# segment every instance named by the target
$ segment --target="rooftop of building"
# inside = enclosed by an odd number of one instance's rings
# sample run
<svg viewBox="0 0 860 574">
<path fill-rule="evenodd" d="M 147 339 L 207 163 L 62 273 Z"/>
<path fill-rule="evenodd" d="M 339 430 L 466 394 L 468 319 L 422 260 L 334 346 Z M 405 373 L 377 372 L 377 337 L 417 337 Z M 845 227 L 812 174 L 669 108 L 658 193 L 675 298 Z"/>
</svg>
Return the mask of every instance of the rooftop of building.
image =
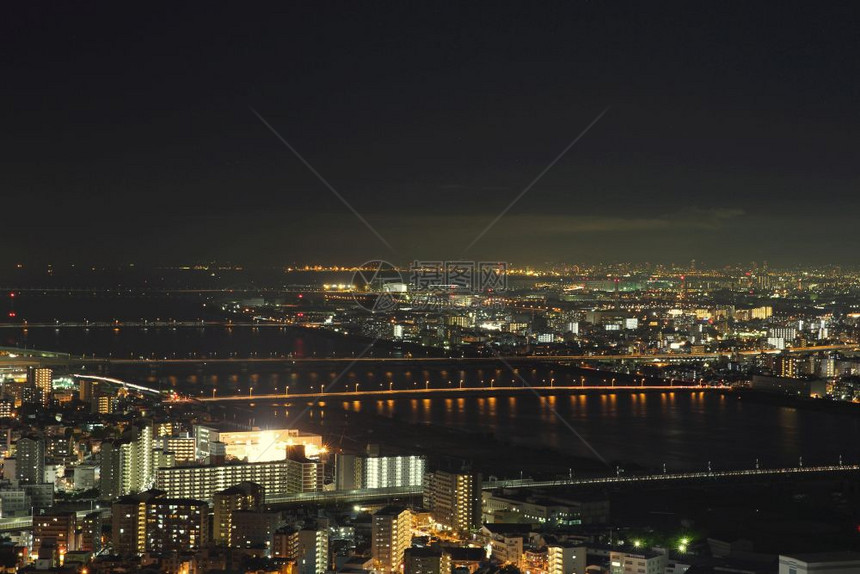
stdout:
<svg viewBox="0 0 860 574">
<path fill-rule="evenodd" d="M 214 465 L 210 464 L 192 464 L 173 467 L 160 467 L 158 471 L 176 472 L 202 468 L 226 468 L 238 466 L 260 466 L 280 464 L 284 464 L 287 462 L 286 458 L 273 461 L 247 462 L 240 460 L 228 460 L 221 464 Z"/>
<path fill-rule="evenodd" d="M 780 560 L 793 560 L 810 564 L 849 562 L 856 562 L 860 563 L 860 552 L 848 551 L 840 551 L 836 552 L 806 553 L 787 555 L 780 555 Z"/>
<path fill-rule="evenodd" d="M 621 548 L 613 549 L 609 552 L 622 554 L 634 557 L 638 557 L 646 559 L 654 558 L 660 556 L 667 555 L 666 552 L 650 549 L 644 549 L 626 546 Z"/>
<path fill-rule="evenodd" d="M 152 504 L 161 505 L 172 505 L 195 506 L 208 506 L 207 502 L 202 500 L 190 498 L 162 498 L 154 498 L 151 502 Z"/>
<path fill-rule="evenodd" d="M 387 505 L 382 508 L 375 513 L 374 512 L 374 516 L 398 516 L 407 509 L 403 506 L 391 505 Z"/>
<path fill-rule="evenodd" d="M 153 499 L 165 496 L 167 491 L 156 489 L 149 489 L 149 490 L 134 494 L 125 495 L 116 500 L 114 504 L 137 504 L 142 502 L 146 502 Z"/>
</svg>

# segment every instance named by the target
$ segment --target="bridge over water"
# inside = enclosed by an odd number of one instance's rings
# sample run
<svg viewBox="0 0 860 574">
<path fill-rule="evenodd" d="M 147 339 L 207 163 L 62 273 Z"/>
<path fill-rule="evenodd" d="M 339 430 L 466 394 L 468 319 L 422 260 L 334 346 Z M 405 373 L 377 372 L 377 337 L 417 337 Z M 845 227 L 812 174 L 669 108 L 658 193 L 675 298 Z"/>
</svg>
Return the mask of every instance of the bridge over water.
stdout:
<svg viewBox="0 0 860 574">
<path fill-rule="evenodd" d="M 665 483 L 683 481 L 714 480 L 745 477 L 808 476 L 817 474 L 842 472 L 853 473 L 860 471 L 860 465 L 837 464 L 839 465 L 775 468 L 761 468 L 737 470 L 725 470 L 677 473 L 667 473 L 644 475 L 626 475 L 622 474 L 614 476 L 564 479 L 549 481 L 536 481 L 529 479 L 484 481 L 483 486 L 484 491 L 499 488 L 548 488 L 557 487 L 603 485 L 629 485 L 653 483 Z"/>
<path fill-rule="evenodd" d="M 185 397 L 179 396 L 171 400 L 175 402 L 190 401 L 198 401 L 208 403 L 233 402 L 245 402 L 249 403 L 277 401 L 299 401 L 304 400 L 316 402 L 334 399 L 347 400 L 408 398 L 442 396 L 508 396 L 513 394 L 534 393 L 544 394 L 551 393 L 569 393 L 628 391 L 650 392 L 659 391 L 704 391 L 730 392 L 728 387 L 708 387 L 683 383 L 668 385 L 607 385 L 567 386 L 558 385 L 550 386 L 543 385 L 464 387 L 431 388 L 424 386 L 412 389 L 329 391 L 310 393 L 254 394 L 217 396 L 197 397 Z"/>
<path fill-rule="evenodd" d="M 843 344 L 793 348 L 780 351 L 775 349 L 707 352 L 699 353 L 677 353 L 597 355 L 591 354 L 561 355 L 518 355 L 469 357 L 359 356 L 339 356 L 333 357 L 311 356 L 298 357 L 289 355 L 273 356 L 222 357 L 214 356 L 171 357 L 114 357 L 80 356 L 60 352 L 10 347 L 0 347 L 0 362 L 7 362 L 27 360 L 36 361 L 47 366 L 60 365 L 70 368 L 87 367 L 108 368 L 112 365 L 121 366 L 138 366 L 153 369 L 188 366 L 224 366 L 233 365 L 240 367 L 262 364 L 293 366 L 362 365 L 376 364 L 405 365 L 474 365 L 496 363 L 500 361 L 519 364 L 532 363 L 594 365 L 601 363 L 632 362 L 639 363 L 686 363 L 694 361 L 702 362 L 784 352 L 800 354 L 827 351 L 857 351 L 859 346 Z M 135 328 L 164 327 L 178 328 L 235 327 L 250 327 L 283 328 L 285 325 L 266 323 L 221 323 L 205 322 L 166 323 L 148 322 L 137 324 L 122 324 L 106 323 L 100 326 L 118 329 L 129 327 Z M 84 324 L 47 324 L 43 326 L 56 328 L 88 326 Z M 12 327 L 21 328 L 25 326 L 0 323 L 0 329 Z"/>
</svg>

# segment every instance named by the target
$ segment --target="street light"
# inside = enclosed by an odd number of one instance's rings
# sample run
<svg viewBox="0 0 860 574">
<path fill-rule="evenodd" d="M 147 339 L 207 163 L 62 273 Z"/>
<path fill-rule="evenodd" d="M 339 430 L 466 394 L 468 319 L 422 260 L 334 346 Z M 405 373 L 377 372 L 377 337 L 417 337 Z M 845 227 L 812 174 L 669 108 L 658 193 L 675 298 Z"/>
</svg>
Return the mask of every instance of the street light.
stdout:
<svg viewBox="0 0 860 574">
<path fill-rule="evenodd" d="M 357 381 L 355 384 L 355 392 L 358 393 L 359 388 L 359 384 Z"/>
</svg>

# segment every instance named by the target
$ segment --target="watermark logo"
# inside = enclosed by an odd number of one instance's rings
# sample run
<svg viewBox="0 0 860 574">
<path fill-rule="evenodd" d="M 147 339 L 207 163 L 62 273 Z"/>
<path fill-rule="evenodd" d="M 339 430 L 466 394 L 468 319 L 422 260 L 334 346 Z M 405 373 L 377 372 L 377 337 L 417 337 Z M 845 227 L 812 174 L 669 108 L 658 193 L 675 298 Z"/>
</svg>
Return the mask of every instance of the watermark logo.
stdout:
<svg viewBox="0 0 860 574">
<path fill-rule="evenodd" d="M 407 294 L 407 287 L 401 274 L 397 267 L 391 263 L 383 260 L 370 260 L 359 266 L 352 279 L 353 292 L 354 298 L 359 307 L 372 313 L 389 312 L 395 310 Z"/>
<path fill-rule="evenodd" d="M 474 294 L 507 290 L 507 264 L 502 262 L 450 261 L 416 261 L 411 262 L 409 286 L 417 291 L 445 288 L 453 289 Z"/>
<path fill-rule="evenodd" d="M 491 296 L 507 290 L 507 264 L 502 262 L 450 261 L 413 261 L 408 270 L 403 272 L 392 263 L 380 259 L 364 262 L 353 275 L 352 284 L 354 298 L 359 307 L 372 313 L 383 313 L 392 312 L 402 305 L 413 310 L 437 310 L 453 306 L 451 298 L 461 295 L 476 295 Z"/>
</svg>

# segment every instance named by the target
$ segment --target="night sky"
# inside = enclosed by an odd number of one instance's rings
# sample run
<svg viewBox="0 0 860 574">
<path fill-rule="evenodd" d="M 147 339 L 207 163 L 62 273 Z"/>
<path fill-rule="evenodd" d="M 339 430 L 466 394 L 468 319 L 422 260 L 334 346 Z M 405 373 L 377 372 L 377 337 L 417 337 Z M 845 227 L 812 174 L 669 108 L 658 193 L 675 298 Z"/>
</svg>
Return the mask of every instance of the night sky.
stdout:
<svg viewBox="0 0 860 574">
<path fill-rule="evenodd" d="M 860 201 L 860 7 L 857 3 L 695 2 L 433 2 L 282 2 L 271 4 L 27 2 L 7 3 L 0 21 L 0 185 L 3 193 L 0 263 L 188 263 L 211 260 L 270 265 L 297 261 L 350 264 L 378 258 L 404 263 L 413 259 L 492 259 L 520 263 L 622 261 L 729 263 L 767 260 L 771 265 L 856 263 Z M 606 107 L 607 114 L 470 250 L 463 249 Z M 395 249 L 390 250 L 253 114 L 256 109 Z"/>
</svg>

